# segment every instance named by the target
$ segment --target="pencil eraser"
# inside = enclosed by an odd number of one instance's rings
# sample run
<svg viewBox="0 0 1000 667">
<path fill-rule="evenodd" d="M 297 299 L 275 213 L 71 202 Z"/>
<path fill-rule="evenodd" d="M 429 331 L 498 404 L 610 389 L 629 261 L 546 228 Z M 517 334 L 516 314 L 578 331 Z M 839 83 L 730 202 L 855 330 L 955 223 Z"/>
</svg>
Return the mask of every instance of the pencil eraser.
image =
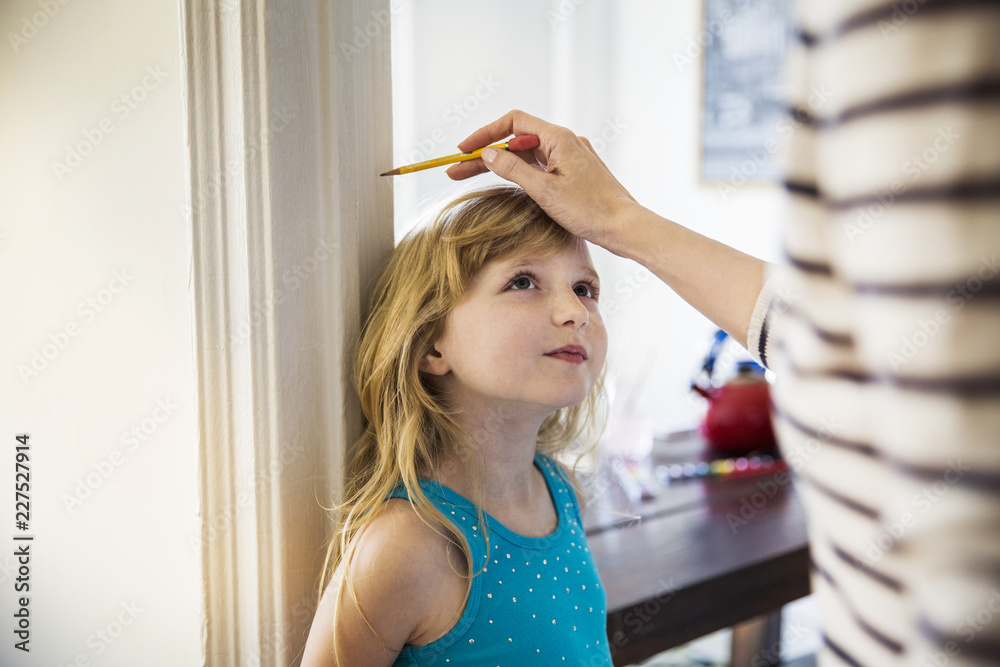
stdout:
<svg viewBox="0 0 1000 667">
<path fill-rule="evenodd" d="M 540 141 L 538 137 L 534 135 L 521 135 L 513 138 L 508 141 L 508 151 L 524 151 L 539 147 Z"/>
</svg>

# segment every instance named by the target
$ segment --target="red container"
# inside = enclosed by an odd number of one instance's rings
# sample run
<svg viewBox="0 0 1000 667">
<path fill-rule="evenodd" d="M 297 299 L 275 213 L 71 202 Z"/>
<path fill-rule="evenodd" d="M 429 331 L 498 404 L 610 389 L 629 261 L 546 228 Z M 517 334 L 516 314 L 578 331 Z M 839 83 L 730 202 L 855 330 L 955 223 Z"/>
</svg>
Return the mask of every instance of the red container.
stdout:
<svg viewBox="0 0 1000 667">
<path fill-rule="evenodd" d="M 770 417 L 769 384 L 762 376 L 738 375 L 720 387 L 706 388 L 693 384 L 692 389 L 707 399 L 709 403 L 707 411 L 699 429 L 701 434 L 713 449 L 726 454 L 747 454 L 753 451 L 773 449 L 776 443 Z"/>
</svg>

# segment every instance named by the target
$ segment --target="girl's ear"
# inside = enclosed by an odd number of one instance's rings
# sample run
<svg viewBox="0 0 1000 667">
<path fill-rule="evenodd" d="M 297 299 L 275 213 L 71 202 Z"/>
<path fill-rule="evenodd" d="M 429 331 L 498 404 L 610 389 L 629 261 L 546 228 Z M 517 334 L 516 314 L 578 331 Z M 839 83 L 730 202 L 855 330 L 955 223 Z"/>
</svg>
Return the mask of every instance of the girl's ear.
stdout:
<svg viewBox="0 0 1000 667">
<path fill-rule="evenodd" d="M 424 355 L 421 359 L 418 365 L 418 370 L 434 375 L 444 375 L 450 371 L 450 366 L 444 359 L 441 353 L 432 346 L 431 351 Z"/>
</svg>

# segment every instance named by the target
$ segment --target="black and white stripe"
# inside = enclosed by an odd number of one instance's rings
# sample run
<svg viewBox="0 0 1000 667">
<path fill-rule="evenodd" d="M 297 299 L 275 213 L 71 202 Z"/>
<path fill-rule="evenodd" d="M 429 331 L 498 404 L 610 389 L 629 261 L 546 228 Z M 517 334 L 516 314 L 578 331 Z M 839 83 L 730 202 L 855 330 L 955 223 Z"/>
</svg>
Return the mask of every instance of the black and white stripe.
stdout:
<svg viewBox="0 0 1000 667">
<path fill-rule="evenodd" d="M 783 270 L 767 282 L 752 316 L 747 349 L 776 374 L 773 417 L 783 452 L 792 465 L 810 516 L 813 583 L 824 610 L 824 649 L 819 663 L 886 667 L 933 664 L 932 655 L 947 655 L 949 666 L 1000 664 L 1000 263 L 1000 2 L 983 0 L 910 0 L 903 2 L 800 0 L 796 8 L 797 36 L 787 67 L 792 90 L 786 109 L 795 127 L 785 151 L 786 215 Z M 983 622 L 992 603 L 998 608 L 988 624 Z"/>
</svg>

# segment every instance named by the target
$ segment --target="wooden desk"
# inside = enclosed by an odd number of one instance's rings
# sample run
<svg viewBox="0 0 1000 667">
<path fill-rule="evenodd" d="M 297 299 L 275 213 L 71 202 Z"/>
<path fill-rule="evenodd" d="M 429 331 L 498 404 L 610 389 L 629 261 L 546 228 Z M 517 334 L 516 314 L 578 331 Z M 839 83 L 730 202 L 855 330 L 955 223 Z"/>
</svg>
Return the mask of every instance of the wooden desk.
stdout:
<svg viewBox="0 0 1000 667">
<path fill-rule="evenodd" d="M 805 511 L 786 471 L 742 479 L 708 478 L 670 483 L 652 501 L 616 506 L 615 510 L 632 510 L 643 517 L 638 523 L 591 506 L 585 521 L 590 546 L 608 596 L 608 633 L 615 665 L 627 665 L 720 629 L 778 610 L 785 604 L 810 593 Z M 693 439 L 683 443 L 658 443 L 654 449 L 655 464 L 699 454 L 703 445 Z"/>
</svg>

